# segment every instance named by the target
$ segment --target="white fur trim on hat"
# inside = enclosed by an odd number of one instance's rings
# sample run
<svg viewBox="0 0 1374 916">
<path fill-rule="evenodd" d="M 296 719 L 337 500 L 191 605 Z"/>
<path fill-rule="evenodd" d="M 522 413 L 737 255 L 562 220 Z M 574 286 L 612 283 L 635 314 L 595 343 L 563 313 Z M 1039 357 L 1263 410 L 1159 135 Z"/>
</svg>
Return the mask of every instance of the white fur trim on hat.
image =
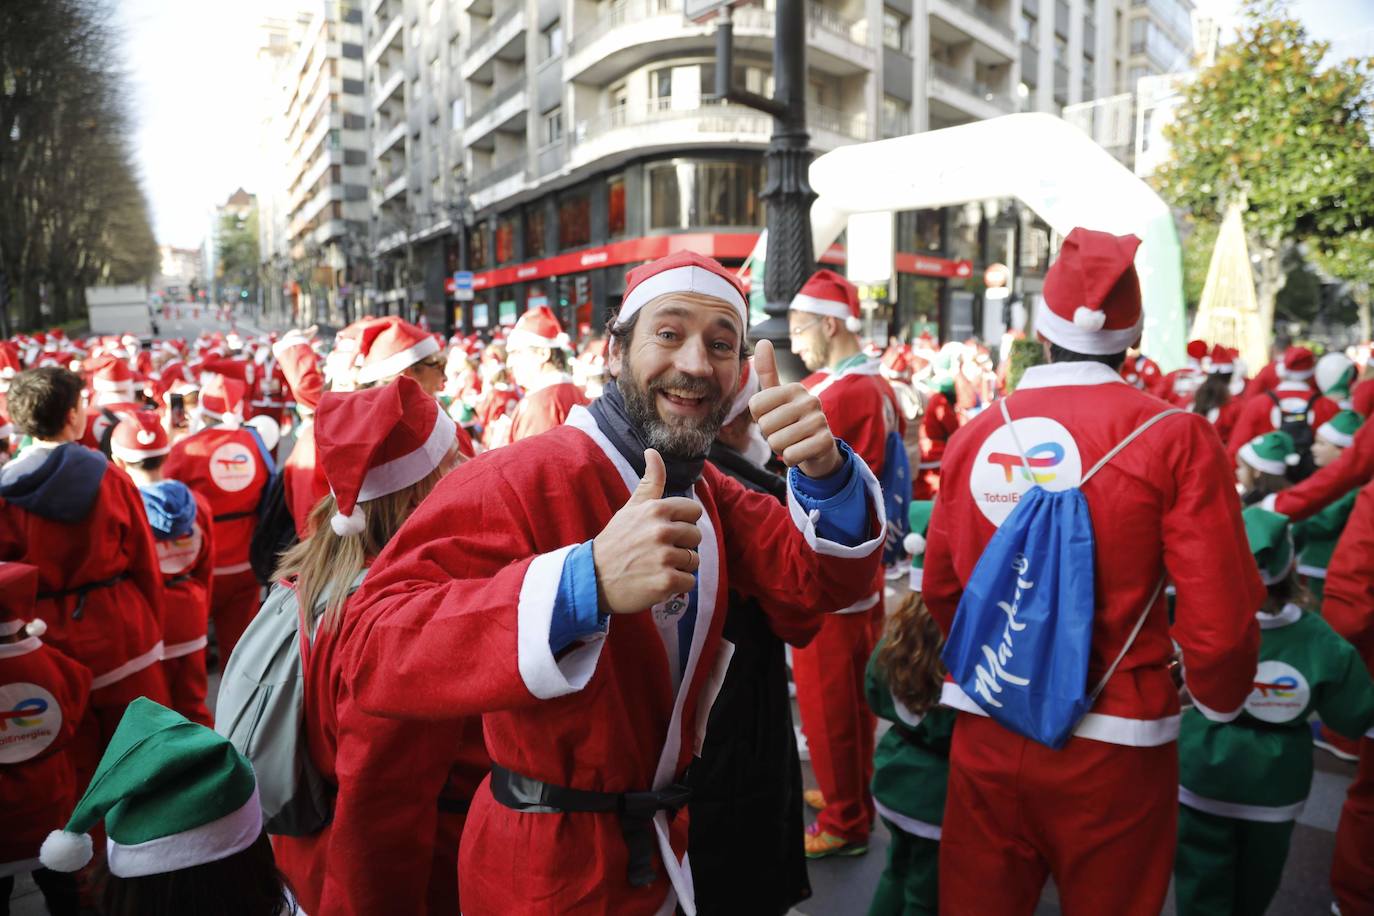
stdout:
<svg viewBox="0 0 1374 916">
<path fill-rule="evenodd" d="M 168 873 L 227 858 L 251 846 L 262 833 L 263 816 L 259 792 L 255 784 L 252 795 L 239 809 L 199 827 L 133 845 L 123 845 L 107 839 L 109 872 L 124 878 Z"/>
<path fill-rule="evenodd" d="M 790 310 L 844 319 L 848 319 L 854 317 L 847 303 L 819 298 L 800 293 L 794 297 L 789 305 Z"/>
<path fill-rule="evenodd" d="M 507 351 L 524 348 L 540 348 L 569 350 L 572 345 L 566 332 L 561 332 L 554 338 L 546 338 L 522 329 L 514 329 L 506 340 Z"/>
<path fill-rule="evenodd" d="M 616 319 L 616 325 L 624 325 L 643 307 L 660 296 L 672 293 L 697 293 L 721 300 L 734 307 L 743 324 L 748 325 L 748 303 L 737 288 L 725 278 L 707 269 L 693 265 L 686 265 L 663 271 L 649 277 L 635 286 L 624 300 Z"/>
<path fill-rule="evenodd" d="M 438 467 L 456 439 L 456 427 L 453 420 L 440 408 L 436 415 L 436 422 L 424 445 L 409 453 L 368 470 L 365 475 L 357 497 L 357 502 L 366 502 L 398 491 L 417 483 Z"/>
<path fill-rule="evenodd" d="M 1251 467 L 1262 472 L 1280 476 L 1286 475 L 1289 466 L 1296 465 L 1301 459 L 1295 454 L 1286 456 L 1285 460 L 1272 460 L 1261 457 L 1255 449 L 1253 442 L 1248 442 L 1238 450 L 1237 455 Z"/>
<path fill-rule="evenodd" d="M 170 453 L 170 445 L 165 445 L 160 448 L 140 449 L 128 448 L 112 441 L 110 444 L 112 455 L 126 462 L 138 462 L 150 458 L 166 455 Z"/>
<path fill-rule="evenodd" d="M 119 381 L 113 381 L 101 378 L 97 376 L 92 379 L 91 386 L 94 391 L 99 392 L 115 392 L 132 391 L 135 384 L 132 378 Z"/>
<path fill-rule="evenodd" d="M 1353 446 L 1354 436 L 1340 431 L 1329 421 L 1319 426 L 1314 435 L 1334 445 L 1344 449 Z"/>
<path fill-rule="evenodd" d="M 378 362 L 365 365 L 357 371 L 357 381 L 361 384 L 369 384 L 399 374 L 412 365 L 439 351 L 441 345 L 431 336 L 427 335 L 408 348 L 398 352 Z"/>
<path fill-rule="evenodd" d="M 1143 325 L 1143 312 L 1133 327 L 1122 329 L 1106 329 L 1090 330 L 1072 321 L 1063 318 L 1054 312 L 1042 298 L 1035 319 L 1035 330 L 1051 342 L 1074 352 L 1092 355 L 1106 355 L 1125 351 L 1139 339 Z"/>
</svg>

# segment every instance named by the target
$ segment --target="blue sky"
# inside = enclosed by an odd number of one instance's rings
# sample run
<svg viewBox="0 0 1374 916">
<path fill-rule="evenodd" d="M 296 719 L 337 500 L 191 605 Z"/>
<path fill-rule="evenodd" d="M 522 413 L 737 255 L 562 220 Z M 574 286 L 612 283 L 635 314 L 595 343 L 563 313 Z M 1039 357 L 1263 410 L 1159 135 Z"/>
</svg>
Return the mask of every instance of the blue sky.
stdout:
<svg viewBox="0 0 1374 916">
<path fill-rule="evenodd" d="M 117 20 L 122 29 L 122 57 L 130 75 L 131 111 L 134 118 L 136 157 L 153 212 L 159 241 L 185 247 L 198 246 L 208 230 L 211 209 L 241 185 L 254 192 L 258 185 L 260 103 L 254 54 L 258 44 L 258 26 L 267 15 L 287 16 L 298 6 L 310 6 L 290 0 L 115 0 Z M 1295 0 L 1293 7 L 1316 37 L 1334 41 L 1333 53 L 1374 55 L 1374 0 Z M 1198 0 L 1225 21 L 1240 7 L 1236 0 Z"/>
</svg>

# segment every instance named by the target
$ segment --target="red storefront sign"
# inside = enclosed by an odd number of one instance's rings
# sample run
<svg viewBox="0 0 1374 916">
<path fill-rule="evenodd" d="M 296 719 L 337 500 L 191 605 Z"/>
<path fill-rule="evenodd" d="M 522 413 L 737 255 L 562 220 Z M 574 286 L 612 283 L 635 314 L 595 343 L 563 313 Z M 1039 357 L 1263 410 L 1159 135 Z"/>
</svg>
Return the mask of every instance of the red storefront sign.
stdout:
<svg viewBox="0 0 1374 916">
<path fill-rule="evenodd" d="M 682 250 L 692 250 L 721 260 L 743 260 L 751 254 L 758 238 L 756 233 L 696 233 L 642 237 L 474 274 L 473 286 L 476 291 L 551 277 L 567 275 L 610 266 L 645 262 Z M 898 252 L 894 260 L 897 272 L 935 277 L 964 278 L 971 276 L 973 267 L 970 261 Z M 825 264 L 843 265 L 846 259 L 844 247 L 833 244 L 819 259 Z M 452 278 L 447 278 L 445 284 L 446 292 L 452 293 Z"/>
</svg>

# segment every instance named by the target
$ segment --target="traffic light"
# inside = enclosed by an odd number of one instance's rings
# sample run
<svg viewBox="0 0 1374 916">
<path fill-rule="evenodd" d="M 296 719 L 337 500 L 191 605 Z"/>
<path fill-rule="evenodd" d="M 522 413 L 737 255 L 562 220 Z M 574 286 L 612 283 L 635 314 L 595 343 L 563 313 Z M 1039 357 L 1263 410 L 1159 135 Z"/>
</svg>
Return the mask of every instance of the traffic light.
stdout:
<svg viewBox="0 0 1374 916">
<path fill-rule="evenodd" d="M 567 277 L 560 277 L 557 282 L 557 287 L 558 305 L 564 309 L 569 303 L 571 292 L 571 278 Z"/>
<path fill-rule="evenodd" d="M 578 274 L 574 280 L 574 302 L 580 306 L 590 302 L 591 298 L 590 283 L 590 276 L 586 274 Z"/>
</svg>

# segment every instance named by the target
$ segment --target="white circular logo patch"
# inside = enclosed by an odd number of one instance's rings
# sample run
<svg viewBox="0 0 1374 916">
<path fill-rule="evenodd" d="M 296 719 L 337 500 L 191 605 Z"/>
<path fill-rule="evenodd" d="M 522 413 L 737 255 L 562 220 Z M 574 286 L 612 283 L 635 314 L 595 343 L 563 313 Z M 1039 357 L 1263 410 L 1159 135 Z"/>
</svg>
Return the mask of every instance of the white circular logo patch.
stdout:
<svg viewBox="0 0 1374 916">
<path fill-rule="evenodd" d="M 1014 420 L 1015 440 L 1012 428 L 1003 423 L 984 441 L 975 459 L 969 478 L 970 491 L 977 506 L 994 525 L 1001 526 L 1034 482 L 1049 491 L 1062 491 L 1079 485 L 1082 474 L 1082 463 L 1076 444 L 1066 428 L 1056 421 L 1046 417 L 1027 417 Z M 1016 441 L 1026 450 L 1024 464 Z"/>
<path fill-rule="evenodd" d="M 1245 703 L 1245 710 L 1251 715 L 1265 722 L 1278 723 L 1288 722 L 1300 717 L 1308 705 L 1310 698 L 1310 688 L 1304 676 L 1293 666 L 1280 661 L 1268 660 L 1259 663 L 1253 683 L 1253 689 Z"/>
<path fill-rule="evenodd" d="M 203 533 L 197 524 L 190 534 L 183 538 L 155 542 L 161 574 L 168 576 L 174 576 L 182 574 L 194 564 L 200 553 L 203 542 Z"/>
<path fill-rule="evenodd" d="M 242 491 L 251 485 L 256 475 L 256 460 L 252 450 L 237 442 L 229 442 L 218 447 L 210 456 L 210 475 L 215 484 L 225 491 L 230 492 Z"/>
<path fill-rule="evenodd" d="M 33 758 L 49 746 L 57 737 L 61 729 L 62 711 L 54 696 L 42 687 L 30 683 L 18 682 L 0 685 L 0 764 L 12 764 Z"/>
</svg>

